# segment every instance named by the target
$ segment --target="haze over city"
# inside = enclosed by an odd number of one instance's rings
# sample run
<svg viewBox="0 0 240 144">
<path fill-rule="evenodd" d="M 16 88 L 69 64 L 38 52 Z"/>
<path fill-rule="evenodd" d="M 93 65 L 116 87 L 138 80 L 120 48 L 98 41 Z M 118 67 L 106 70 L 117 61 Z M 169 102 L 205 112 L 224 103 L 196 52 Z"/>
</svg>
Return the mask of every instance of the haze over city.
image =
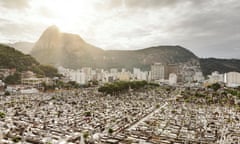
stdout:
<svg viewBox="0 0 240 144">
<path fill-rule="evenodd" d="M 51 25 L 57 25 L 61 31 L 80 35 L 83 39 L 92 44 L 104 49 L 117 49 L 122 50 L 143 48 L 160 45 L 180 45 L 194 52 L 197 56 L 202 57 L 235 58 L 239 58 L 240 54 L 239 52 L 240 48 L 239 40 L 240 38 L 240 20 L 239 16 L 240 10 L 240 3 L 236 0 L 227 0 L 223 1 L 217 0 L 183 0 L 179 1 L 175 0 L 94 0 L 50 0 L 0 0 L 0 42 L 5 43 L 11 43 L 21 41 L 36 42 L 43 31 Z"/>
</svg>

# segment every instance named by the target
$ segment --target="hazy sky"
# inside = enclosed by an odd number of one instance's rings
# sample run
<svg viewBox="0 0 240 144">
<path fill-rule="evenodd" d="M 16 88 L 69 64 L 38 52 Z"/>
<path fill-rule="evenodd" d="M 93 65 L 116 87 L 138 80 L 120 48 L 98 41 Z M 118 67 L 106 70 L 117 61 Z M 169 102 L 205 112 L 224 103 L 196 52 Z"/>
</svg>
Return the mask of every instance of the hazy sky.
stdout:
<svg viewBox="0 0 240 144">
<path fill-rule="evenodd" d="M 89 43 L 104 49 L 137 49 L 160 45 L 180 45 L 191 50 L 197 55 L 201 57 L 213 57 L 240 58 L 240 0 L 0 0 L 0 42 L 5 42 L 28 41 L 33 42 L 37 41 L 42 32 L 50 25 L 56 25 L 64 32 L 68 32 L 78 34 Z"/>
</svg>

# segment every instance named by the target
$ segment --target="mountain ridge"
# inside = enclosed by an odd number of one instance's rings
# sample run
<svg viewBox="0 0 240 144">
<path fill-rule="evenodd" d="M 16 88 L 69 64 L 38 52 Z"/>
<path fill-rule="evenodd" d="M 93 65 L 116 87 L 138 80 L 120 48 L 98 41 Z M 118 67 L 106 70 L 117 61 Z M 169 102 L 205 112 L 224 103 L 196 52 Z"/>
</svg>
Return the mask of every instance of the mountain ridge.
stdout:
<svg viewBox="0 0 240 144">
<path fill-rule="evenodd" d="M 18 41 L 20 42 L 10 43 L 3 43 L 3 45 L 7 45 L 16 49 L 17 50 L 18 50 L 25 54 L 30 54 L 30 52 L 31 52 L 34 45 L 34 43 L 30 42 Z"/>
<path fill-rule="evenodd" d="M 198 60 L 197 56 L 190 51 L 180 46 L 159 46 L 151 47 L 146 49 L 130 50 L 104 50 L 102 49 L 87 43 L 78 35 L 68 33 L 64 33 L 60 32 L 56 26 L 51 26 L 45 30 L 39 39 L 36 43 L 31 53 L 37 60 L 44 64 L 59 65 L 70 68 L 76 68 L 88 66 L 92 67 L 105 68 L 118 67 L 116 68 L 124 67 L 129 69 L 133 67 L 138 67 L 146 69 L 149 69 L 151 64 L 155 62 L 170 63 L 177 63 L 186 62 L 193 59 Z"/>
<path fill-rule="evenodd" d="M 240 59 L 227 59 L 211 58 L 200 58 L 199 61 L 200 59 L 200 64 L 204 75 L 210 75 L 212 72 L 217 71 L 221 73 L 232 72 L 232 71 L 236 72 L 240 72 Z"/>
<path fill-rule="evenodd" d="M 202 70 L 205 75 L 210 74 L 213 70 L 214 64 L 217 60 L 218 66 L 214 70 L 218 70 L 221 72 L 229 72 L 229 70 L 240 71 L 240 67 L 230 63 L 231 60 L 226 59 L 223 61 L 220 59 L 214 57 L 215 61 L 211 60 L 211 58 L 205 58 L 205 59 L 197 57 L 194 53 L 187 49 L 178 45 L 174 46 L 165 45 L 161 46 L 156 46 L 134 50 L 105 50 L 92 45 L 84 41 L 79 35 L 75 34 L 67 33 L 63 33 L 55 26 L 51 26 L 45 30 L 39 39 L 35 44 L 30 54 L 37 59 L 40 63 L 53 65 L 58 66 L 63 66 L 67 68 L 77 69 L 81 67 L 107 68 L 125 68 L 130 69 L 133 67 L 137 67 L 142 68 L 146 70 L 150 70 L 150 65 L 155 62 L 170 63 L 180 63 L 195 60 L 199 61 Z M 235 67 L 235 69 L 225 68 L 221 70 L 222 65 L 223 66 L 227 64 L 229 68 L 230 67 Z"/>
</svg>

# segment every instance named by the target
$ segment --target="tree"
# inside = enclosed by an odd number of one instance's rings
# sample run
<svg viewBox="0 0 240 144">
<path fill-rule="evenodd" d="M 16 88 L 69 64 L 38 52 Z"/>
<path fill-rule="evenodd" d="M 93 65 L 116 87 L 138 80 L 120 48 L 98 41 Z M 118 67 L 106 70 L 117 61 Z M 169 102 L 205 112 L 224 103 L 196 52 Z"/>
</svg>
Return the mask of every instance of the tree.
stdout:
<svg viewBox="0 0 240 144">
<path fill-rule="evenodd" d="M 85 112 L 85 117 L 91 117 L 91 113 L 92 112 L 89 111 Z"/>
<path fill-rule="evenodd" d="M 5 118 L 5 113 L 1 112 L 0 113 L 0 118 Z"/>
<path fill-rule="evenodd" d="M 15 136 L 12 138 L 12 141 L 15 143 L 17 143 L 21 141 L 21 137 Z"/>
<path fill-rule="evenodd" d="M 93 80 L 95 81 L 92 81 L 93 86 L 94 85 L 98 85 L 98 81 L 97 80 Z"/>
<path fill-rule="evenodd" d="M 215 91 L 216 91 L 221 88 L 221 85 L 219 83 L 215 83 L 211 85 L 210 88 L 211 88 Z"/>
<path fill-rule="evenodd" d="M 111 127 L 108 131 L 108 132 L 111 136 L 113 132 L 114 132 L 112 128 Z"/>
<path fill-rule="evenodd" d="M 45 74 L 41 69 L 39 66 L 35 65 L 31 66 L 31 68 L 29 70 L 38 75 L 36 76 L 38 77 L 43 77 Z"/>
<path fill-rule="evenodd" d="M 83 135 L 84 140 L 86 143 L 89 136 L 89 133 L 88 132 L 84 132 Z"/>
<path fill-rule="evenodd" d="M 79 88 L 80 87 L 79 84 L 74 81 L 69 81 L 68 84 L 69 84 L 71 88 Z"/>
<path fill-rule="evenodd" d="M 7 76 L 4 81 L 6 84 L 20 84 L 21 82 L 21 77 L 20 73 L 16 72 L 15 74 Z"/>
<path fill-rule="evenodd" d="M 7 90 L 4 94 L 5 96 L 9 96 L 10 94 L 9 90 L 8 92 Z"/>
<path fill-rule="evenodd" d="M 47 65 L 40 65 L 39 67 L 44 73 L 46 77 L 51 77 L 51 78 L 55 77 L 59 77 L 60 75 L 58 73 L 57 69 L 51 66 Z"/>
</svg>

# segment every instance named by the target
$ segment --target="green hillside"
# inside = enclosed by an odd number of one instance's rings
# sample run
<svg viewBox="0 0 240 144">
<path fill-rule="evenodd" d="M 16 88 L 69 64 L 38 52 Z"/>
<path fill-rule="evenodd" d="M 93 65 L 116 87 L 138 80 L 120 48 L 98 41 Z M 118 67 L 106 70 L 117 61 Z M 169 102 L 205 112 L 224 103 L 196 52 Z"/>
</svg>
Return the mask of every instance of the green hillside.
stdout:
<svg viewBox="0 0 240 144">
<path fill-rule="evenodd" d="M 25 71 L 29 70 L 34 72 L 39 76 L 44 76 L 53 77 L 58 75 L 57 72 L 56 68 L 49 66 L 40 65 L 40 63 L 35 60 L 32 56 L 23 54 L 23 53 L 11 47 L 4 45 L 0 44 L 0 68 L 3 69 L 7 69 L 16 68 L 16 71 L 19 72 Z"/>
<path fill-rule="evenodd" d="M 230 71 L 240 72 L 240 60 L 236 59 L 221 59 L 211 58 L 207 58 L 205 59 L 200 59 L 200 63 L 202 70 L 204 74 L 204 75 L 208 75 L 215 71 L 217 71 L 221 73 L 232 72 Z"/>
</svg>

